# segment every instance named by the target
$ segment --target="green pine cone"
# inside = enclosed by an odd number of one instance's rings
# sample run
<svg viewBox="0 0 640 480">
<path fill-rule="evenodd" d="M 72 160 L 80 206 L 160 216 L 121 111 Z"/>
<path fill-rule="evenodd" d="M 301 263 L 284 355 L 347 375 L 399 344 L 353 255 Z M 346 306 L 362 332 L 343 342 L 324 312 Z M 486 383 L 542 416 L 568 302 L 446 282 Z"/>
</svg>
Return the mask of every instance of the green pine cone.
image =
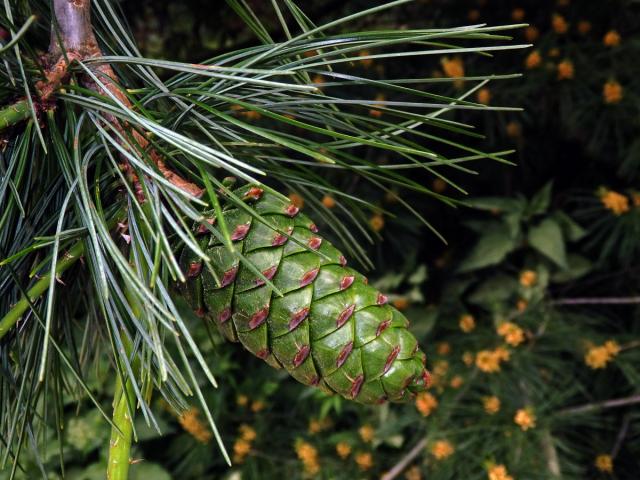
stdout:
<svg viewBox="0 0 640 480">
<path fill-rule="evenodd" d="M 428 386 L 429 374 L 425 368 L 425 354 L 420 350 L 416 339 L 407 329 L 408 321 L 398 310 L 387 304 L 387 298 L 368 284 L 366 278 L 346 265 L 345 257 L 327 241 L 317 235 L 317 227 L 286 198 L 254 186 L 246 186 L 234 191 L 236 196 L 251 204 L 269 226 L 229 203 L 223 213 L 236 248 L 284 295 L 279 297 L 269 285 L 201 225 L 196 228 L 202 248 L 211 259 L 215 275 L 187 248 L 182 256 L 181 263 L 188 277 L 185 295 L 198 313 L 216 324 L 226 338 L 241 343 L 250 351 L 274 367 L 283 367 L 297 380 L 366 404 L 405 400 Z"/>
</svg>

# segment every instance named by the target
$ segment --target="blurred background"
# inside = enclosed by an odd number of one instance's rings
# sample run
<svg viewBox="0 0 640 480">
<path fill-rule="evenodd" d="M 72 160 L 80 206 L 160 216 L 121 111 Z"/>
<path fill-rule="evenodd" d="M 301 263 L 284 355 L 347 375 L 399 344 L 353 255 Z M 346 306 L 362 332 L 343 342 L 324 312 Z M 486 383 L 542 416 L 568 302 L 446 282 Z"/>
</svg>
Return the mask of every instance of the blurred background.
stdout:
<svg viewBox="0 0 640 480">
<path fill-rule="evenodd" d="M 523 112 L 457 112 L 449 118 L 478 125 L 476 147 L 488 151 L 514 150 L 511 165 L 485 160 L 471 164 L 469 172 L 452 172 L 448 182 L 425 173 L 414 178 L 434 191 L 465 202 L 456 208 L 410 192 L 397 191 L 447 240 L 446 244 L 398 204 L 396 195 L 385 195 L 349 178 L 333 179 L 344 191 L 362 196 L 381 208 L 368 221 L 377 241 L 366 246 L 376 267 L 368 276 L 407 315 L 428 356 L 435 386 L 409 404 L 367 408 L 308 389 L 209 332 L 194 320 L 194 331 L 223 385 L 207 398 L 236 464 L 227 469 L 201 412 L 195 407 L 178 419 L 165 409 L 162 438 L 139 422 L 141 437 L 133 457 L 146 460 L 132 471 L 133 478 L 157 479 L 396 478 L 411 480 L 480 479 L 640 479 L 640 2 L 631 0 L 457 0 L 415 1 L 359 21 L 360 29 L 432 28 L 479 24 L 529 24 L 514 31 L 514 42 L 533 46 L 495 56 L 429 57 L 380 63 L 370 59 L 353 67 L 380 78 L 429 78 L 521 73 L 522 77 L 485 85 L 473 95 L 479 103 L 523 108 Z M 231 49 L 254 45 L 259 41 L 231 9 L 205 0 L 145 1 L 121 4 L 144 56 L 196 62 Z M 99 479 L 103 473 L 101 453 L 110 431 L 98 414 L 86 404 L 87 411 L 70 411 L 65 436 L 75 455 L 67 455 L 67 479 Z M 321 24 L 382 2 L 359 0 L 299 2 L 308 17 Z M 285 39 L 269 1 L 247 1 L 277 40 Z M 463 82 L 447 82 L 441 87 L 448 95 L 464 88 Z M 311 200 L 293 189 L 287 192 L 300 207 Z M 51 462 L 57 462 L 57 439 L 52 438 Z M 332 209 L 335 201 L 327 196 L 315 200 Z M 385 100 L 373 89 L 362 96 Z M 394 158 L 374 157 L 372 162 L 392 162 Z M 98 383 L 103 372 L 95 371 L 93 381 Z"/>
</svg>

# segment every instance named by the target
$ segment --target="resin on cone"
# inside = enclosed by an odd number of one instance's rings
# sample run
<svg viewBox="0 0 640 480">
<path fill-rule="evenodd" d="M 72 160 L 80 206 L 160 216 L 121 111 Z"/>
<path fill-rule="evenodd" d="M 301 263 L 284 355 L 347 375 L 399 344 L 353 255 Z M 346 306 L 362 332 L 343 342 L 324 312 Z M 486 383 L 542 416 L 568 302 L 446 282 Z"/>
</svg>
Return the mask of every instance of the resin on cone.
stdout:
<svg viewBox="0 0 640 480">
<path fill-rule="evenodd" d="M 228 201 L 222 211 L 235 247 L 255 268 L 244 263 L 203 225 L 196 226 L 201 247 L 211 259 L 212 272 L 187 248 L 180 259 L 187 276 L 186 295 L 195 310 L 206 319 L 215 323 L 226 338 L 243 344 L 245 348 L 274 367 L 285 368 L 296 380 L 365 404 L 404 400 L 429 387 L 429 374 L 425 368 L 426 356 L 419 348 L 416 338 L 407 329 L 408 321 L 399 311 L 387 303 L 387 298 L 368 284 L 365 276 L 346 266 L 345 256 L 319 235 L 316 225 L 285 197 L 256 186 L 246 186 L 232 192 L 235 197 L 250 205 L 260 217 Z M 280 297 L 266 281 L 265 277 L 280 291 Z"/>
</svg>

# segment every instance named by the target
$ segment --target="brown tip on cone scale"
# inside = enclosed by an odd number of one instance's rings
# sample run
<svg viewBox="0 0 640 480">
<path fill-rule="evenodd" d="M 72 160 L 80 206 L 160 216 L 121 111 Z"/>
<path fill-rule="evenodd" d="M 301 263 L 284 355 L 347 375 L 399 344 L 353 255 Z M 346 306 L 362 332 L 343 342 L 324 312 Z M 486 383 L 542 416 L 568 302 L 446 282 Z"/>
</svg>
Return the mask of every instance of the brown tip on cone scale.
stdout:
<svg viewBox="0 0 640 480">
<path fill-rule="evenodd" d="M 355 309 L 355 304 L 351 304 L 340 313 L 336 321 L 336 327 L 339 328 L 343 326 L 348 320 L 352 315 Z"/>
<path fill-rule="evenodd" d="M 345 346 L 340 353 L 337 358 L 336 362 L 336 366 L 339 368 L 344 364 L 351 353 L 353 349 L 353 341 L 352 341 L 345 345 Z"/>
<path fill-rule="evenodd" d="M 268 280 L 272 280 L 275 275 L 277 271 L 278 266 L 274 265 L 263 271 L 262 272 L 263 276 Z M 266 283 L 264 279 L 260 278 L 259 278 L 255 280 L 256 287 L 257 286 L 261 286 L 265 284 Z"/>
<path fill-rule="evenodd" d="M 347 261 L 345 257 L 342 254 L 339 259 L 340 264 L 343 268 L 344 267 L 347 265 Z"/>
<path fill-rule="evenodd" d="M 383 370 L 383 375 L 387 373 L 400 352 L 401 347 L 398 345 L 394 347 L 393 348 L 391 352 L 388 356 Z"/>
<path fill-rule="evenodd" d="M 257 187 L 251 187 L 245 194 L 243 198 L 245 200 L 251 200 L 255 201 L 260 199 L 265 191 L 261 188 Z"/>
<path fill-rule="evenodd" d="M 297 207 L 293 204 L 289 204 L 289 205 L 285 207 L 284 212 L 287 216 L 291 217 L 295 217 L 299 212 L 299 208 Z"/>
<path fill-rule="evenodd" d="M 379 292 L 376 301 L 377 305 L 383 305 L 387 303 L 388 301 L 388 297 L 385 295 Z"/>
<path fill-rule="evenodd" d="M 238 271 L 238 266 L 235 266 L 230 269 L 224 272 L 223 277 L 221 281 L 221 287 L 225 287 L 232 283 L 235 279 Z"/>
<path fill-rule="evenodd" d="M 253 330 L 257 328 L 264 323 L 269 313 L 269 308 L 270 307 L 266 306 L 253 314 L 249 322 L 249 330 Z"/>
<path fill-rule="evenodd" d="M 352 276 L 345 276 L 341 279 L 340 286 L 340 290 L 344 290 L 352 285 L 355 279 L 355 276 L 351 275 Z"/>
<path fill-rule="evenodd" d="M 376 331 L 376 337 L 379 337 L 382 333 L 384 331 L 390 326 L 391 322 L 391 320 L 390 319 L 382 321 L 379 325 Z"/>
<path fill-rule="evenodd" d="M 318 250 L 320 247 L 322 243 L 322 238 L 318 237 L 313 237 L 308 241 L 308 245 L 310 249 L 314 250 Z"/>
<path fill-rule="evenodd" d="M 309 225 L 309 230 L 314 233 L 318 233 L 319 230 L 316 224 L 314 223 L 313 223 Z"/>
<path fill-rule="evenodd" d="M 243 240 L 246 236 L 248 232 L 250 227 L 250 223 L 246 223 L 237 226 L 231 235 L 231 239 L 232 241 L 236 241 Z"/>
<path fill-rule="evenodd" d="M 362 387 L 364 380 L 364 375 L 360 374 L 354 379 L 353 379 L 350 391 L 351 398 L 354 399 L 358 396 Z"/>
<path fill-rule="evenodd" d="M 269 356 L 270 352 L 267 348 L 264 348 L 256 352 L 256 356 L 261 359 L 264 360 Z"/>
<path fill-rule="evenodd" d="M 202 262 L 192 262 L 189 266 L 187 273 L 187 277 L 191 278 L 195 277 L 199 275 L 202 269 Z"/>
<path fill-rule="evenodd" d="M 228 307 L 223 310 L 222 310 L 218 316 L 218 322 L 222 324 L 228 321 L 231 317 L 232 313 L 230 307 Z"/>
<path fill-rule="evenodd" d="M 305 345 L 300 348 L 296 354 L 293 359 L 293 366 L 296 368 L 300 366 L 305 361 L 308 356 L 310 352 L 310 347 L 309 345 Z"/>
<path fill-rule="evenodd" d="M 307 307 L 305 307 L 294 313 L 290 319 L 288 327 L 290 332 L 291 331 L 298 327 L 303 320 L 308 316 L 310 309 Z"/>
<path fill-rule="evenodd" d="M 302 277 L 300 281 L 300 287 L 303 287 L 308 285 L 314 281 L 317 276 L 319 272 L 319 268 L 315 268 L 305 273 Z"/>
</svg>

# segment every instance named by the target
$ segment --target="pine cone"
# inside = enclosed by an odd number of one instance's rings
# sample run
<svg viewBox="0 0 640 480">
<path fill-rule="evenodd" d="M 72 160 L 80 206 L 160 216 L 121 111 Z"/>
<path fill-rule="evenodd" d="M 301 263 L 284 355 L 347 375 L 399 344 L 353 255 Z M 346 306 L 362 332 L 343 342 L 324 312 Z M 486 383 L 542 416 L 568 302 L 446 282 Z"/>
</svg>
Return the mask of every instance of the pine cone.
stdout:
<svg viewBox="0 0 640 480">
<path fill-rule="evenodd" d="M 365 277 L 347 266 L 344 256 L 327 241 L 317 235 L 317 226 L 285 197 L 254 186 L 246 186 L 234 191 L 234 195 L 251 204 L 263 221 L 227 202 L 223 215 L 238 251 L 258 269 L 253 270 L 225 247 L 204 225 L 197 225 L 201 246 L 211 259 L 213 273 L 187 248 L 182 256 L 181 263 L 188 277 L 185 295 L 198 313 L 216 324 L 226 338 L 241 343 L 250 351 L 274 367 L 283 367 L 297 380 L 366 404 L 403 400 L 429 386 L 429 375 L 424 366 L 426 358 L 415 338 L 407 329 L 408 321 L 398 310 L 387 304 L 387 298 L 368 284 Z M 257 274 L 258 270 L 284 295 L 280 296 Z"/>
</svg>

